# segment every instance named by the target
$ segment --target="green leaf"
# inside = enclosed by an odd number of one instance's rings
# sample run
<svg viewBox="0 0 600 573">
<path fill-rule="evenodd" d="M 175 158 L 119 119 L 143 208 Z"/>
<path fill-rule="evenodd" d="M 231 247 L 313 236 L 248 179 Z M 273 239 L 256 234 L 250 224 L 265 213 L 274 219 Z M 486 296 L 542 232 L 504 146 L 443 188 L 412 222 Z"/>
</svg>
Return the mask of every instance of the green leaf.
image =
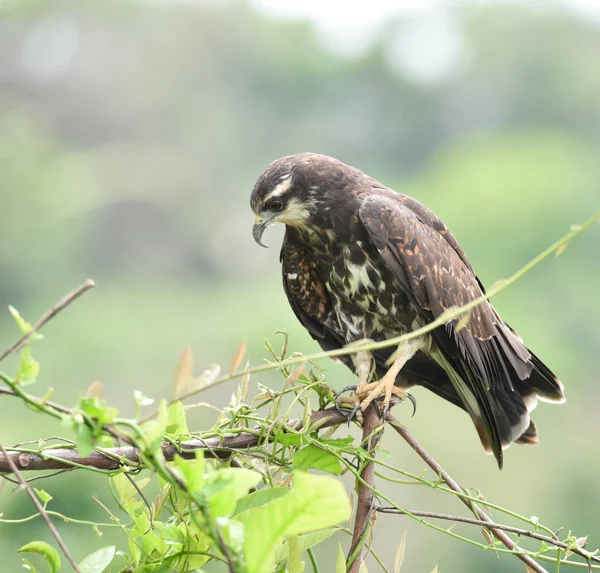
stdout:
<svg viewBox="0 0 600 573">
<path fill-rule="evenodd" d="M 166 432 L 177 435 L 187 435 L 189 432 L 186 420 L 186 416 L 184 407 L 181 401 L 176 401 L 169 407 L 167 415 L 167 425 Z"/>
<path fill-rule="evenodd" d="M 248 469 L 238 468 L 223 468 L 211 474 L 207 477 L 206 484 L 203 492 L 209 500 L 210 509 L 213 515 L 217 517 L 231 515 L 234 511 L 236 507 L 238 499 L 244 497 L 250 489 L 256 486 L 262 479 L 258 473 Z"/>
<path fill-rule="evenodd" d="M 301 559 L 301 552 L 299 543 L 298 536 L 290 536 L 288 540 L 289 549 L 288 568 L 289 573 L 304 573 L 305 564 Z"/>
<path fill-rule="evenodd" d="M 346 573 L 346 562 L 344 552 L 343 552 L 341 544 L 338 547 L 338 553 L 336 565 L 336 573 Z"/>
<path fill-rule="evenodd" d="M 100 398 L 91 396 L 82 396 L 79 401 L 78 407 L 88 416 L 94 420 L 100 425 L 109 424 L 113 423 L 118 414 L 118 410 L 107 405 L 106 401 Z"/>
<path fill-rule="evenodd" d="M 246 532 L 245 555 L 249 573 L 265 573 L 271 571 L 276 547 L 282 537 L 288 535 L 296 535 L 330 527 L 348 519 L 351 512 L 350 503 L 342 483 L 331 476 L 319 476 L 297 471 L 294 474 L 292 491 L 287 495 L 274 500 L 267 504 L 247 511 L 237 517 L 244 523 Z"/>
<path fill-rule="evenodd" d="M 250 489 L 256 486 L 261 481 L 262 477 L 258 472 L 249 469 L 241 468 L 222 468 L 207 477 L 207 487 L 220 489 L 220 484 L 224 485 L 228 485 L 232 487 L 236 501 L 246 495 Z"/>
<path fill-rule="evenodd" d="M 297 537 L 301 552 L 306 550 L 319 544 L 334 534 L 339 530 L 336 528 L 329 528 L 301 535 Z M 289 555 L 289 546 L 288 541 L 286 541 L 276 548 L 275 557 L 275 562 L 279 563 L 288 559 Z"/>
<path fill-rule="evenodd" d="M 144 424 L 143 429 L 144 437 L 149 448 L 160 447 L 167 425 L 167 419 L 168 415 L 167 410 L 167 404 L 165 400 L 161 400 L 159 404 L 158 413 L 156 419 L 151 420 Z"/>
<path fill-rule="evenodd" d="M 96 441 L 91 428 L 86 423 L 77 423 L 74 428 L 75 429 L 76 437 L 77 449 L 80 456 L 85 457 L 89 455 L 94 449 Z"/>
<path fill-rule="evenodd" d="M 45 542 L 39 541 L 35 541 L 27 544 L 18 549 L 18 553 L 31 553 L 41 555 L 48 563 L 52 573 L 56 573 L 60 568 L 60 557 L 57 551 L 52 546 Z"/>
<path fill-rule="evenodd" d="M 293 457 L 293 468 L 302 470 L 315 469 L 324 471 L 336 475 L 342 474 L 342 468 L 338 459 L 335 455 L 320 448 L 314 445 L 309 445 L 297 451 Z"/>
<path fill-rule="evenodd" d="M 202 451 L 199 450 L 195 452 L 195 459 L 185 459 L 177 455 L 175 456 L 174 460 L 175 464 L 181 472 L 184 482 L 189 490 L 193 494 L 199 492 L 204 485 L 205 476 L 204 476 L 206 466 L 204 456 Z"/>
<path fill-rule="evenodd" d="M 126 476 L 124 473 L 119 473 L 111 478 L 111 484 L 113 487 L 121 505 L 126 506 L 132 500 L 137 499 L 138 493 L 138 488 L 141 492 L 150 482 L 150 478 L 144 478 L 137 481 L 136 482 L 137 489 Z"/>
<path fill-rule="evenodd" d="M 80 573 L 102 573 L 112 561 L 116 552 L 115 546 L 107 546 L 93 552 L 83 559 L 79 565 Z"/>
<path fill-rule="evenodd" d="M 32 325 L 24 319 L 22 317 L 18 311 L 13 307 L 9 304 L 8 309 L 16 323 L 22 334 L 26 334 L 30 333 L 32 329 Z M 36 332 L 31 335 L 30 340 L 40 340 L 44 338 L 43 335 Z"/>
<path fill-rule="evenodd" d="M 220 530 L 227 546 L 233 553 L 237 555 L 241 554 L 244 546 L 245 534 L 244 525 L 239 521 L 225 518 L 217 518 L 217 523 L 220 527 Z"/>
<path fill-rule="evenodd" d="M 21 358 L 19 369 L 15 381 L 23 385 L 27 385 L 35 383 L 37 376 L 39 375 L 40 367 L 39 363 L 31 357 L 31 353 L 30 348 L 27 346 L 22 349 L 20 354 Z"/>
<path fill-rule="evenodd" d="M 266 504 L 278 498 L 288 494 L 292 491 L 287 488 L 278 488 L 272 487 L 253 492 L 245 496 L 238 500 L 237 505 L 233 514 L 234 516 L 246 511 Z"/>
<path fill-rule="evenodd" d="M 38 497 L 42 502 L 44 509 L 45 509 L 47 505 L 47 504 L 54 498 L 44 490 L 42 489 L 33 488 L 35 492 Z"/>
<path fill-rule="evenodd" d="M 345 450 L 348 446 L 352 445 L 355 440 L 353 436 L 349 436 L 342 438 L 323 438 L 319 437 L 319 442 L 327 445 L 335 449 L 341 450 Z"/>
</svg>

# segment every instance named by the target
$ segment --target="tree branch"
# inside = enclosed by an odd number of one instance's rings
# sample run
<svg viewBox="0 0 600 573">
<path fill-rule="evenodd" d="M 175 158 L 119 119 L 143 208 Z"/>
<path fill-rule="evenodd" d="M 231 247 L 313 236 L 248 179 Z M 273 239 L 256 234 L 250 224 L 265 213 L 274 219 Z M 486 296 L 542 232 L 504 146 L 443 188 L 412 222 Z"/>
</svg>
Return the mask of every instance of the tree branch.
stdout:
<svg viewBox="0 0 600 573">
<path fill-rule="evenodd" d="M 458 493 L 463 494 L 465 493 L 458 484 L 441 466 L 417 441 L 407 429 L 398 422 L 389 412 L 386 419 L 390 425 L 440 477 L 445 482 L 449 488 Z M 487 524 L 490 530 L 496 538 L 502 542 L 508 549 L 514 550 L 518 547 L 511 538 L 499 528 L 495 527 L 495 523 L 478 505 L 471 501 L 464 498 L 460 497 L 461 501 L 471 510 L 475 512 L 479 518 Z M 535 573 L 548 573 L 546 569 L 536 562 L 534 559 L 527 555 L 515 553 L 516 557 L 522 561 Z"/>
<path fill-rule="evenodd" d="M 361 569 L 363 546 L 372 531 L 371 520 L 374 516 L 374 495 L 375 461 L 368 461 L 361 472 L 361 478 L 365 481 L 358 484 L 358 498 L 351 546 L 348 553 L 347 561 L 348 573 L 358 573 Z M 375 447 L 381 436 L 382 432 L 375 432 L 381 424 L 380 415 L 375 407 L 371 406 L 364 411 L 363 430 L 363 441 L 362 446 L 372 458 Z"/>
<path fill-rule="evenodd" d="M 77 465 L 95 468 L 100 470 L 113 471 L 128 463 L 137 466 L 143 463 L 138 449 L 131 445 L 92 451 L 88 456 L 81 456 L 75 448 L 53 448 L 34 453 L 18 451 L 9 451 L 0 455 L 0 472 L 14 473 L 13 466 L 22 471 L 35 471 L 71 468 Z M 244 450 L 258 445 L 268 438 L 259 436 L 253 433 L 246 432 L 235 435 L 205 439 L 197 438 L 185 441 L 177 445 L 172 443 L 164 442 L 162 446 L 163 455 L 166 461 L 171 461 L 176 454 L 186 458 L 193 458 L 196 450 L 204 450 L 207 457 L 226 459 L 234 451 Z M 345 423 L 348 419 L 334 408 L 312 413 L 311 425 L 318 424 L 320 429 Z M 303 418 L 295 418 L 284 425 L 298 431 L 303 427 Z"/>
<path fill-rule="evenodd" d="M 32 327 L 30 331 L 26 333 L 3 352 L 0 356 L 0 361 L 4 360 L 11 353 L 20 349 L 28 341 L 30 337 L 57 314 L 73 302 L 87 291 L 95 286 L 95 282 L 88 278 L 84 283 L 66 295 L 50 308 L 46 312 Z"/>
<path fill-rule="evenodd" d="M 579 555 L 589 561 L 600 563 L 600 557 L 590 554 L 571 544 L 561 541 L 557 538 L 520 528 L 494 523 L 494 528 L 513 533 L 551 544 L 562 549 L 568 550 Z M 376 512 L 403 515 L 409 515 L 433 519 L 438 519 L 456 522 L 476 525 L 490 530 L 490 523 L 486 521 L 461 516 L 418 510 L 407 510 L 403 511 L 393 507 L 382 507 L 376 508 Z"/>
</svg>

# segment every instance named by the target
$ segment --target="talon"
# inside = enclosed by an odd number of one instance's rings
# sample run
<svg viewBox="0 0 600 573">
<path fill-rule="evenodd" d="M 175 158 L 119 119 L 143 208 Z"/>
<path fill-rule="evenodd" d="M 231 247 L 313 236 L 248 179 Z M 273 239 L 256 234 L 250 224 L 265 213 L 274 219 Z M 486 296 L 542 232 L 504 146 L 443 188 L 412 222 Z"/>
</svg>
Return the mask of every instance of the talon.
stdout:
<svg viewBox="0 0 600 573">
<path fill-rule="evenodd" d="M 358 403 L 356 397 L 354 399 L 342 397 L 342 394 L 348 391 L 352 391 L 356 392 L 358 386 L 352 385 L 343 388 L 336 394 L 335 405 L 336 410 L 341 414 L 345 416 L 347 415 L 347 409 L 343 409 L 340 404 L 342 400 L 349 402 L 353 404 L 353 409 L 348 417 L 348 427 L 352 421 L 357 414 L 357 412 L 360 408 L 360 403 Z"/>
<path fill-rule="evenodd" d="M 417 404 L 416 400 L 411 394 L 407 392 L 406 395 L 411 402 L 413 407 L 413 411 L 411 417 L 412 418 L 416 414 Z"/>
<path fill-rule="evenodd" d="M 380 414 L 380 418 L 383 420 L 386 420 L 389 409 L 389 404 L 386 403 L 384 406 L 383 411 L 383 415 L 381 416 Z"/>
<path fill-rule="evenodd" d="M 348 426 L 350 426 L 351 422 L 361 409 L 361 405 L 359 404 L 357 404 L 352 411 L 348 418 Z"/>
<path fill-rule="evenodd" d="M 372 404 L 375 409 L 377 414 L 380 419 L 385 419 L 385 414 L 382 418 L 382 413 L 380 408 L 379 405 L 378 401 L 374 401 Z M 385 412 L 385 408 L 384 407 L 384 412 Z"/>
</svg>

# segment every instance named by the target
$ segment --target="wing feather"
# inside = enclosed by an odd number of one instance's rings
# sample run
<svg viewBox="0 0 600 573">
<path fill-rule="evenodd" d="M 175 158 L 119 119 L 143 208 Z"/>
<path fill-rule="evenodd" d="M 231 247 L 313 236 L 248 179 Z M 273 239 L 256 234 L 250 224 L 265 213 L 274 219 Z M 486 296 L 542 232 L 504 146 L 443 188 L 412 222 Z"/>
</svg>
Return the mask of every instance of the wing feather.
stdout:
<svg viewBox="0 0 600 573">
<path fill-rule="evenodd" d="M 531 372 L 530 353 L 520 340 L 503 322 L 489 303 L 485 301 L 473 309 L 464 327 L 457 328 L 459 320 L 448 321 L 446 328 L 435 329 L 432 335 L 442 356 L 437 357 L 445 368 L 450 368 L 449 376 L 479 432 L 484 446 L 488 446 L 502 464 L 502 448 L 526 431 L 530 423 L 528 412 L 513 385 L 513 380 L 525 379 Z M 483 290 L 464 253 L 443 223 L 416 201 L 405 196 L 384 193 L 365 197 L 359 211 L 361 220 L 383 260 L 396 276 L 402 288 L 416 307 L 424 322 L 431 322 L 449 308 L 463 305 L 481 296 Z"/>
</svg>

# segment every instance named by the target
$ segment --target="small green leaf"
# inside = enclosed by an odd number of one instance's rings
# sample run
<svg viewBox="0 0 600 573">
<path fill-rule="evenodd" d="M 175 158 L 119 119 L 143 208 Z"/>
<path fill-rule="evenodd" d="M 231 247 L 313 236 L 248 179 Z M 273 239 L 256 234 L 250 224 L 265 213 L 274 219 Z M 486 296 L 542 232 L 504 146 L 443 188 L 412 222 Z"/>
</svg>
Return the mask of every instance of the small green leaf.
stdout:
<svg viewBox="0 0 600 573">
<path fill-rule="evenodd" d="M 338 547 L 338 553 L 336 565 L 336 573 L 346 573 L 346 562 L 344 552 L 343 552 L 341 544 Z"/>
<path fill-rule="evenodd" d="M 88 416 L 94 420 L 100 425 L 109 424 L 113 423 L 118 414 L 118 409 L 111 407 L 109 407 L 104 399 L 91 396 L 82 396 L 79 401 L 78 407 Z"/>
<path fill-rule="evenodd" d="M 39 541 L 35 541 L 27 544 L 18 549 L 18 553 L 31 553 L 41 555 L 48 563 L 52 573 L 56 573 L 60 568 L 60 557 L 57 551 L 52 546 L 45 542 Z"/>
<path fill-rule="evenodd" d="M 35 383 L 37 376 L 39 375 L 40 367 L 39 363 L 31 357 L 31 353 L 30 348 L 27 346 L 22 349 L 20 354 L 21 358 L 19 369 L 15 381 L 23 385 L 27 385 Z"/>
<path fill-rule="evenodd" d="M 80 573 L 103 573 L 105 570 L 112 561 L 115 555 L 116 550 L 115 546 L 107 546 L 95 551 L 83 559 L 79 565 Z"/>
<path fill-rule="evenodd" d="M 176 401 L 169 407 L 167 415 L 167 425 L 166 432 L 177 435 L 187 435 L 189 432 L 186 420 L 186 416 L 184 407 L 181 401 Z"/>
<path fill-rule="evenodd" d="M 49 501 L 50 501 L 54 498 L 44 490 L 42 489 L 33 488 L 38 497 L 42 502 L 45 509 L 47 505 Z"/>
<path fill-rule="evenodd" d="M 165 400 L 161 400 L 159 404 L 158 413 L 156 419 L 151 420 L 144 424 L 143 428 L 144 436 L 146 442 L 150 448 L 159 447 L 166 429 L 168 416 L 167 409 L 167 404 Z"/>
<path fill-rule="evenodd" d="M 293 457 L 293 468 L 302 470 L 315 469 L 324 471 L 336 475 L 342 474 L 342 468 L 338 459 L 335 455 L 320 448 L 314 445 L 309 445 L 297 451 Z"/>
<path fill-rule="evenodd" d="M 74 427 L 76 435 L 76 440 L 78 453 L 83 457 L 88 456 L 94 449 L 96 441 L 91 428 L 86 423 L 79 423 Z"/>
<path fill-rule="evenodd" d="M 22 317 L 18 311 L 13 307 L 9 304 L 8 309 L 16 323 L 22 334 L 29 334 L 32 329 L 32 325 L 24 319 Z M 36 332 L 31 335 L 30 340 L 40 340 L 44 338 L 43 335 Z"/>
</svg>

